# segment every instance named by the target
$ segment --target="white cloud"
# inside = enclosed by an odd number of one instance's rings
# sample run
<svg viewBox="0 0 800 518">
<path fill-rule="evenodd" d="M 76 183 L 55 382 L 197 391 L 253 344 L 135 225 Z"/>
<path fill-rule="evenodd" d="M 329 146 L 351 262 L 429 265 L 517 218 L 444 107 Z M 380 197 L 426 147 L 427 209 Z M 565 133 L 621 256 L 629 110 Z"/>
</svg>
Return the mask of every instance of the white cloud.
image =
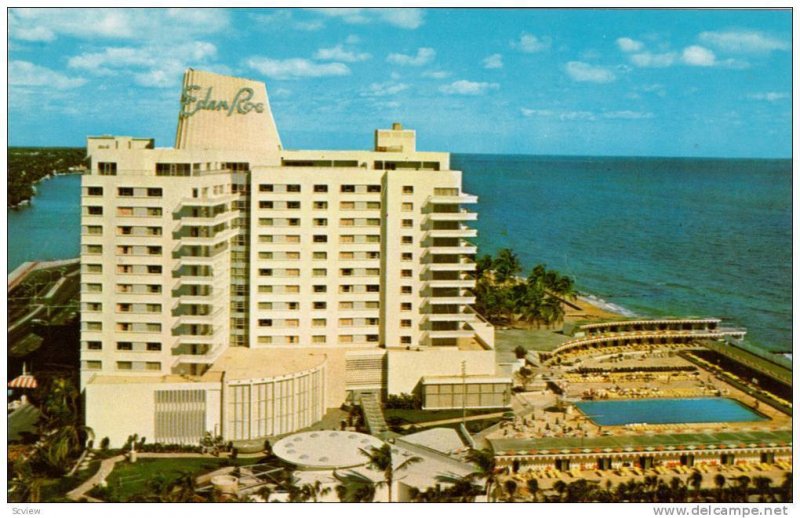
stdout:
<svg viewBox="0 0 800 518">
<path fill-rule="evenodd" d="M 368 96 L 380 97 L 384 96 L 393 95 L 409 89 L 409 84 L 391 82 L 386 82 L 382 83 L 374 83 L 370 84 L 366 92 L 361 95 Z"/>
<path fill-rule="evenodd" d="M 17 60 L 11 60 L 8 65 L 8 81 L 10 86 L 35 87 L 41 86 L 61 90 L 65 90 L 80 87 L 88 81 L 81 77 L 70 77 L 58 72 L 42 66 L 37 65 L 27 61 Z"/>
<path fill-rule="evenodd" d="M 99 52 L 87 52 L 68 58 L 68 64 L 70 68 L 84 70 L 96 75 L 106 76 L 125 73 L 130 73 L 136 83 L 142 86 L 162 88 L 172 87 L 178 83 L 184 70 L 192 66 L 202 65 L 207 68 L 219 68 L 210 64 L 217 54 L 217 47 L 210 43 L 201 41 L 195 41 L 189 43 L 165 46 L 130 47 L 109 47 Z"/>
<path fill-rule="evenodd" d="M 518 40 L 511 43 L 512 48 L 514 48 L 526 53 L 536 53 L 548 49 L 551 45 L 551 39 L 548 37 L 540 38 L 529 33 L 523 32 Z"/>
<path fill-rule="evenodd" d="M 360 38 L 356 35 L 351 34 L 346 38 L 345 43 L 350 45 L 354 45 L 360 42 Z"/>
<path fill-rule="evenodd" d="M 254 56 L 246 60 L 245 64 L 249 67 L 269 77 L 276 79 L 291 79 L 307 77 L 342 76 L 351 74 L 348 66 L 342 63 L 337 62 L 333 62 L 321 64 L 303 58 L 277 59 L 273 59 L 265 57 Z"/>
<path fill-rule="evenodd" d="M 436 54 L 435 49 L 424 47 L 418 49 L 416 56 L 412 56 L 398 53 L 391 53 L 387 58 L 387 62 L 399 65 L 408 66 L 422 66 L 428 64 L 434 59 Z"/>
<path fill-rule="evenodd" d="M 448 77 L 452 74 L 450 72 L 438 70 L 439 71 L 427 71 L 422 73 L 422 77 L 437 79 L 443 79 Z"/>
<path fill-rule="evenodd" d="M 421 26 L 424 22 L 424 11 L 417 8 L 383 8 L 379 9 L 359 8 L 318 8 L 311 10 L 332 18 L 338 18 L 349 24 L 369 24 L 378 22 L 385 23 L 401 28 L 408 29 L 415 29 Z"/>
<path fill-rule="evenodd" d="M 575 121 L 596 121 L 600 119 L 621 120 L 636 120 L 653 118 L 653 114 L 649 112 L 632 111 L 628 110 L 616 111 L 608 111 L 597 113 L 591 111 L 581 110 L 558 111 L 547 109 L 541 109 L 521 108 L 522 115 L 526 117 L 535 117 L 555 119 L 568 122 Z"/>
<path fill-rule="evenodd" d="M 265 28 L 271 30 L 284 27 L 304 31 L 314 31 L 324 28 L 324 23 L 320 20 L 295 20 L 292 11 L 286 9 L 272 10 L 268 13 L 259 12 L 248 15 L 251 19 Z"/>
<path fill-rule="evenodd" d="M 637 52 L 643 49 L 644 45 L 642 42 L 626 37 L 621 37 L 616 40 L 618 47 L 624 52 Z"/>
<path fill-rule="evenodd" d="M 756 100 L 761 100 L 771 102 L 777 101 L 790 98 L 790 96 L 788 93 L 780 92 L 766 92 L 762 93 L 756 93 L 748 95 L 748 98 Z"/>
<path fill-rule="evenodd" d="M 482 63 L 484 68 L 489 69 L 498 69 L 503 67 L 502 55 L 497 53 L 489 56 L 483 59 Z"/>
<path fill-rule="evenodd" d="M 765 34 L 757 31 L 739 30 L 732 30 L 719 32 L 713 31 L 702 32 L 698 37 L 701 42 L 712 46 L 720 50 L 731 52 L 756 53 L 761 53 L 770 52 L 776 50 L 791 50 L 791 43 Z"/>
<path fill-rule="evenodd" d="M 100 8 L 69 8 L 65 9 L 49 8 L 44 9 L 17 8 L 9 10 L 9 38 L 30 41 L 53 41 L 62 35 L 82 39 L 153 40 L 184 40 L 221 31 L 229 26 L 229 16 L 226 10 L 212 9 L 146 9 Z"/>
<path fill-rule="evenodd" d="M 677 56 L 674 52 L 657 53 L 643 52 L 642 53 L 632 54 L 630 57 L 630 61 L 636 66 L 646 68 L 662 68 L 672 66 L 676 60 Z"/>
<path fill-rule="evenodd" d="M 587 63 L 576 61 L 571 61 L 567 63 L 565 68 L 567 73 L 574 81 L 583 82 L 606 83 L 614 81 L 616 77 L 613 72 L 604 67 L 592 65 Z"/>
<path fill-rule="evenodd" d="M 370 59 L 371 55 L 368 53 L 362 53 L 350 50 L 346 50 L 341 44 L 331 48 L 324 48 L 320 49 L 315 53 L 314 58 L 320 60 L 350 62 L 348 63 L 363 61 Z"/>
<path fill-rule="evenodd" d="M 701 46 L 694 45 L 684 48 L 681 59 L 686 64 L 692 66 L 697 66 L 708 67 L 716 65 L 716 57 L 713 51 Z"/>
<path fill-rule="evenodd" d="M 465 80 L 459 80 L 442 86 L 438 89 L 443 93 L 450 95 L 481 95 L 486 93 L 490 90 L 499 88 L 498 83 L 476 82 Z"/>
</svg>

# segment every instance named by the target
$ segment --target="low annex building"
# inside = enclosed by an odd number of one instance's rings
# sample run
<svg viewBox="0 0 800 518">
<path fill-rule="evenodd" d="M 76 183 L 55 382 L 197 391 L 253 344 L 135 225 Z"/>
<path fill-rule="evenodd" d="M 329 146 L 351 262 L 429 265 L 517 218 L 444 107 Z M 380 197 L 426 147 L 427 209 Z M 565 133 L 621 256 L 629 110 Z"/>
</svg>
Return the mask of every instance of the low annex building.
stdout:
<svg viewBox="0 0 800 518">
<path fill-rule="evenodd" d="M 153 139 L 103 136 L 87 139 L 91 166 L 82 179 L 81 296 L 81 385 L 85 394 L 86 422 L 99 438 L 108 437 L 112 446 L 119 446 L 134 432 L 158 442 L 195 443 L 208 431 L 232 441 L 251 440 L 297 431 L 319 420 L 326 410 L 362 393 L 396 394 L 420 391 L 423 378 L 459 376 L 468 393 L 490 391 L 492 397 L 477 397 L 478 407 L 510 386 L 510 379 L 495 376 L 494 329 L 473 311 L 475 232 L 466 225 L 478 215 L 468 209 L 478 198 L 463 192 L 461 172 L 451 170 L 449 153 L 416 151 L 416 133 L 399 125 L 376 131 L 373 151 L 303 151 L 283 149 L 262 82 L 188 69 L 184 76 L 175 144 L 173 148 L 156 148 Z M 447 400 L 460 409 L 461 398 Z"/>
</svg>

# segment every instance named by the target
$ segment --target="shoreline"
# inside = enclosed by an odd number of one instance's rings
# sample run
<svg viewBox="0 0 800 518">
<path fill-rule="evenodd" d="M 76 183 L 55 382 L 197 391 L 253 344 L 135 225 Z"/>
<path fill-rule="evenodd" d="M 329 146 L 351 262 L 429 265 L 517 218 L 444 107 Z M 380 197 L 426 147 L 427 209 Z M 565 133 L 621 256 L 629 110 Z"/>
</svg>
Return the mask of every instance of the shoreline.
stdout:
<svg viewBox="0 0 800 518">
<path fill-rule="evenodd" d="M 32 193 L 31 197 L 20 200 L 17 204 L 9 205 L 7 206 L 7 210 L 20 210 L 29 207 L 33 205 L 33 199 L 37 193 L 36 185 L 46 180 L 49 180 L 56 177 L 75 175 L 82 175 L 87 169 L 78 169 L 64 172 L 52 172 L 32 182 L 31 185 L 33 193 Z"/>
</svg>

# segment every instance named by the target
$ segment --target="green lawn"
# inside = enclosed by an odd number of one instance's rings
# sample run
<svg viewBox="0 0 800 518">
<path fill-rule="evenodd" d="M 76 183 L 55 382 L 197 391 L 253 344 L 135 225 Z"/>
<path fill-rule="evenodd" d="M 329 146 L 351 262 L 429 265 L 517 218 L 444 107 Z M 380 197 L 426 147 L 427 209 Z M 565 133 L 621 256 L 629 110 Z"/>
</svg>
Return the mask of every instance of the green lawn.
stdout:
<svg viewBox="0 0 800 518">
<path fill-rule="evenodd" d="M 158 475 L 163 475 L 170 482 L 176 480 L 184 473 L 190 473 L 195 476 L 221 468 L 227 465 L 225 458 L 167 458 L 165 459 L 140 459 L 134 464 L 124 461 L 118 462 L 112 472 L 107 479 L 108 486 L 121 501 L 130 501 L 131 498 L 148 491 L 148 483 Z M 237 459 L 236 463 L 239 465 L 254 464 L 258 459 Z"/>
</svg>

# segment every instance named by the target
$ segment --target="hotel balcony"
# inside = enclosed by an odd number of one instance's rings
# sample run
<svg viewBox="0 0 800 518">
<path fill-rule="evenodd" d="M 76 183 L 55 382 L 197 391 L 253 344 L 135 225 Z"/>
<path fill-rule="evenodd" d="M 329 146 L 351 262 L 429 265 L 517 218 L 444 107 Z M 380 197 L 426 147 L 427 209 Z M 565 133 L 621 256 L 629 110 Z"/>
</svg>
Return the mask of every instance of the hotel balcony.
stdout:
<svg viewBox="0 0 800 518">
<path fill-rule="evenodd" d="M 427 231 L 424 237 L 425 239 L 434 238 L 466 238 L 477 237 L 478 233 L 476 229 L 469 228 L 465 226 L 461 226 L 460 228 L 450 229 L 440 229 L 434 228 Z"/>
<path fill-rule="evenodd" d="M 226 211 L 215 216 L 201 217 L 182 217 L 177 223 L 173 230 L 176 232 L 185 227 L 196 226 L 203 227 L 210 226 L 214 226 L 231 222 L 241 215 L 238 211 Z"/>
<path fill-rule="evenodd" d="M 177 251 L 184 246 L 213 246 L 223 242 L 226 242 L 238 233 L 238 229 L 231 229 L 233 228 L 223 230 L 211 236 L 189 236 L 181 237 L 173 251 Z"/>
<path fill-rule="evenodd" d="M 210 256 L 202 255 L 183 255 L 179 257 L 174 269 L 175 270 L 185 266 L 215 266 L 222 263 L 229 255 L 226 248 L 220 252 Z"/>
<path fill-rule="evenodd" d="M 217 360 L 226 349 L 220 344 L 218 344 L 209 351 L 203 354 L 182 354 L 175 357 L 172 367 L 175 367 L 180 364 L 212 364 Z"/>
<path fill-rule="evenodd" d="M 195 198 L 189 197 L 181 199 L 179 204 L 179 208 L 188 207 L 212 207 L 230 203 L 236 200 L 240 199 L 241 195 L 237 194 L 232 194 L 228 195 L 209 198 Z"/>
<path fill-rule="evenodd" d="M 433 279 L 425 280 L 424 283 L 428 288 L 465 288 L 467 289 L 474 288 L 476 283 L 475 279 L 467 278 L 469 279 Z"/>
<path fill-rule="evenodd" d="M 427 199 L 427 203 L 436 204 L 473 204 L 478 202 L 478 196 L 462 193 L 445 194 L 443 193 L 435 193 Z M 457 189 L 453 190 L 457 192 Z"/>
<path fill-rule="evenodd" d="M 452 329 L 450 330 L 431 330 L 423 332 L 423 338 L 434 339 L 447 339 L 468 338 L 472 338 L 475 334 L 474 330 L 470 329 Z"/>
<path fill-rule="evenodd" d="M 222 313 L 224 308 L 220 307 L 213 311 L 205 314 L 187 314 L 179 315 L 176 324 L 172 327 L 174 329 L 181 325 L 189 325 L 193 324 L 204 325 L 210 325 L 214 324 Z"/>
<path fill-rule="evenodd" d="M 466 242 L 457 246 L 430 246 L 425 249 L 425 253 L 432 254 L 443 254 L 447 255 L 450 254 L 473 255 L 477 253 L 477 246 L 470 244 Z"/>
<path fill-rule="evenodd" d="M 176 343 L 179 345 L 206 344 L 212 344 L 220 339 L 222 335 L 222 326 L 218 326 L 216 330 L 212 332 L 203 332 L 206 334 L 179 335 Z"/>
<path fill-rule="evenodd" d="M 445 309 L 437 309 L 437 307 L 432 306 L 431 312 L 423 314 L 423 322 L 473 322 L 478 318 L 476 313 L 469 306 L 451 305 L 448 308 L 447 305 L 441 305 L 436 305 Z"/>
<path fill-rule="evenodd" d="M 474 212 L 470 212 L 465 209 L 461 209 L 453 212 L 438 211 L 428 213 L 423 221 L 424 225 L 430 222 L 459 221 L 474 221 L 478 219 L 478 214 Z"/>
<path fill-rule="evenodd" d="M 184 286 L 203 285 L 213 285 L 215 281 L 216 277 L 210 275 L 206 276 L 181 276 L 173 287 L 173 290 L 177 290 Z"/>
</svg>

